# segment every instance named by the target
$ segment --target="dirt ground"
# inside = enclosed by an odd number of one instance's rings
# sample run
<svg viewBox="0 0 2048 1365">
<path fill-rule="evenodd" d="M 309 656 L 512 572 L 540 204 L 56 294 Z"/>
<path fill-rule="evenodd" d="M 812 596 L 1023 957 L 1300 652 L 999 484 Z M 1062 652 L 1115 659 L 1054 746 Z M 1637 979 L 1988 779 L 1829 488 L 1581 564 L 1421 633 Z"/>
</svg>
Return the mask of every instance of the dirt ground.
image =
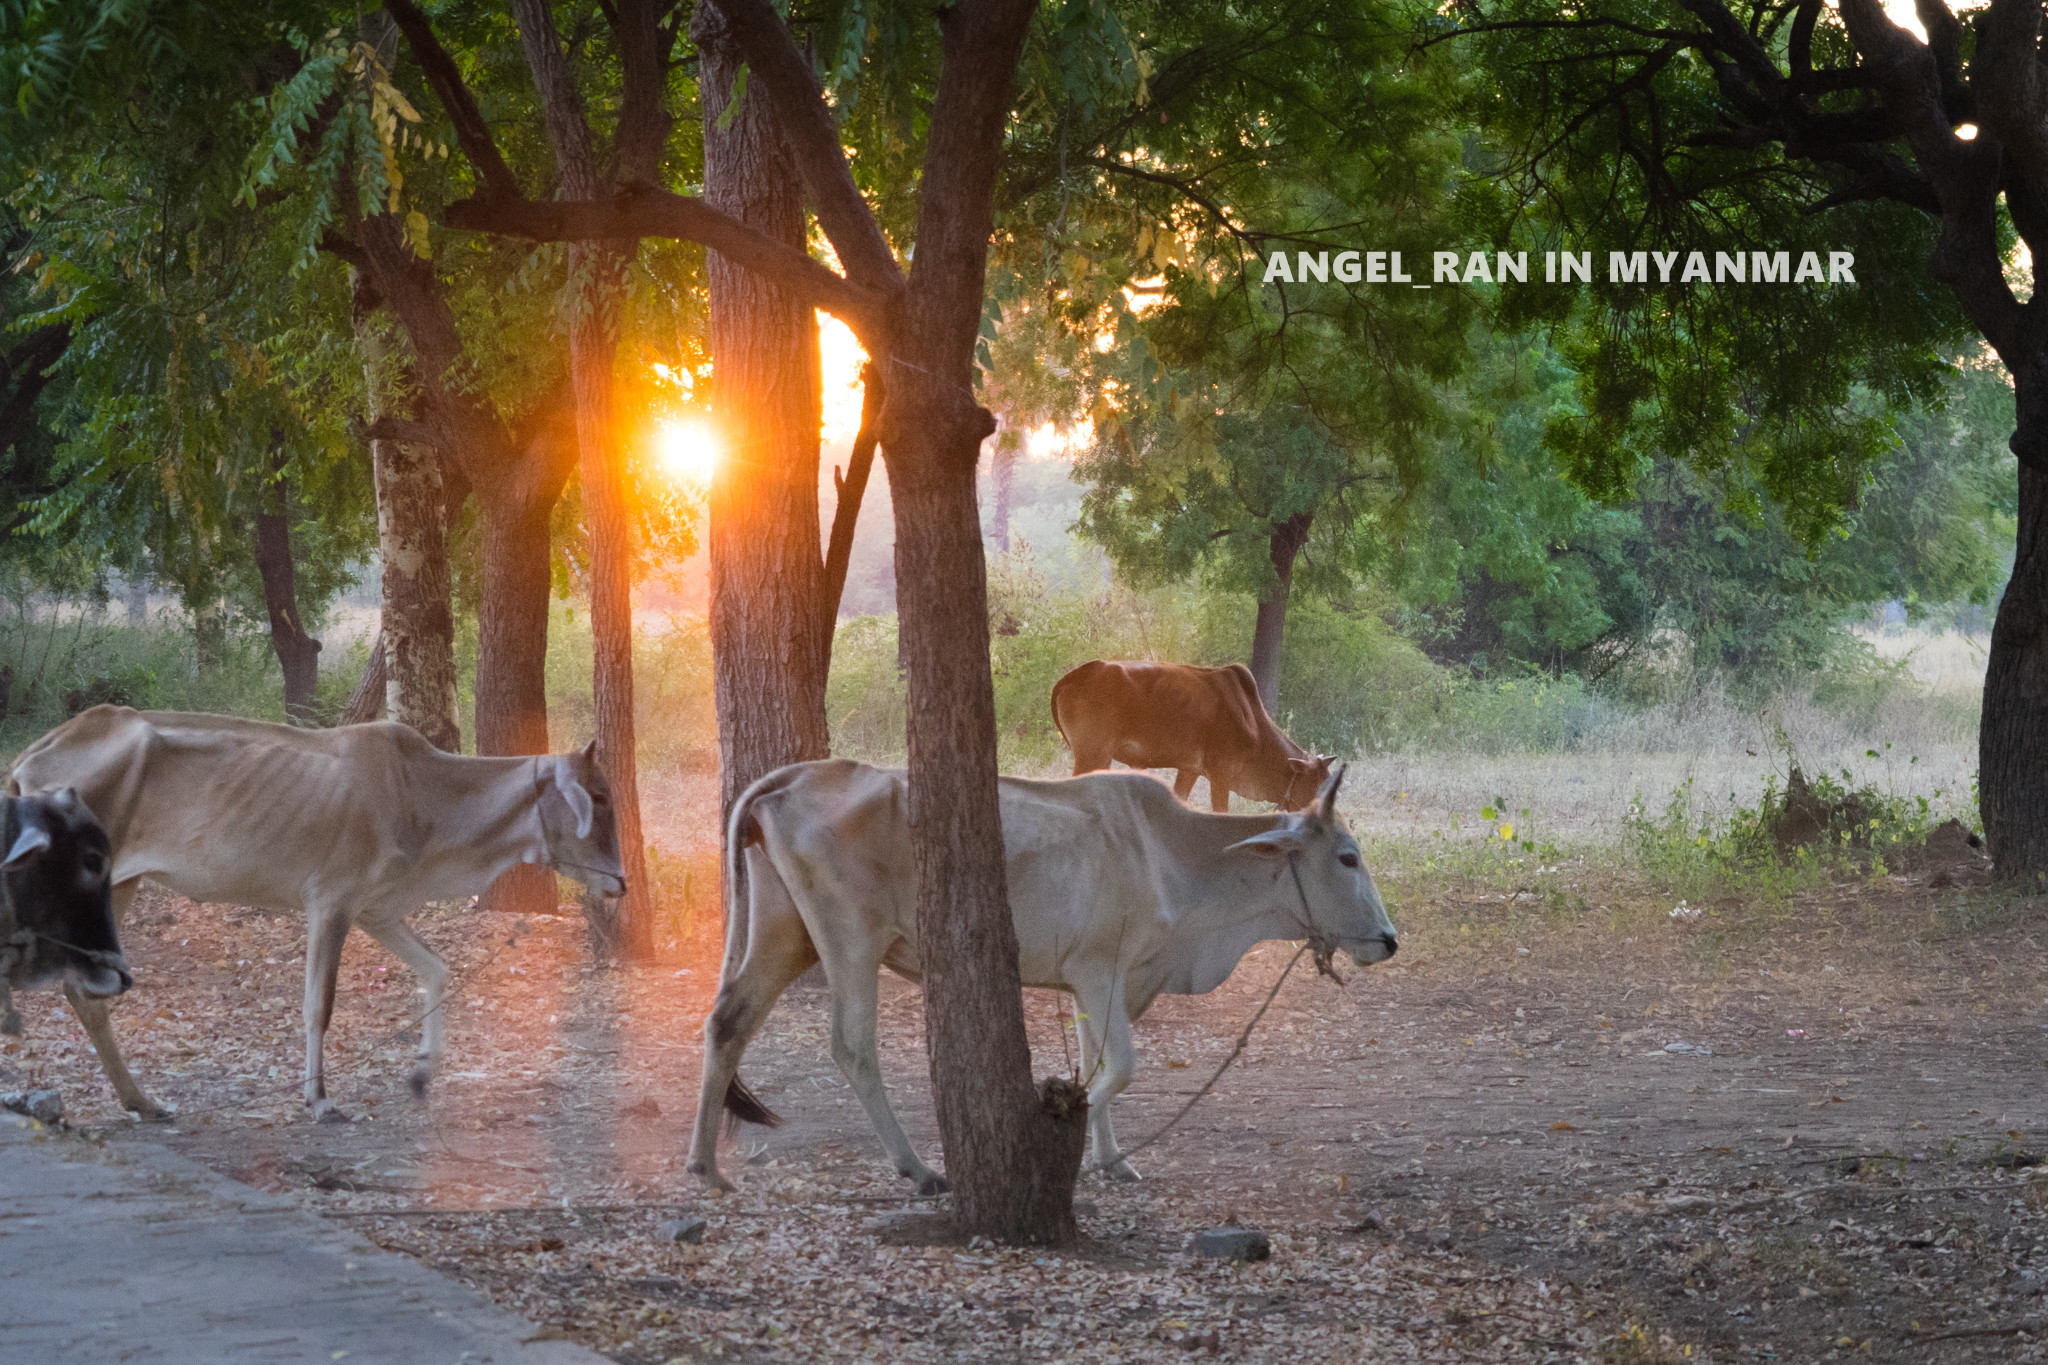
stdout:
<svg viewBox="0 0 2048 1365">
<path fill-rule="evenodd" d="M 176 1122 L 134 1126 L 119 1113 L 76 1024 L 48 992 L 22 998 L 28 1035 L 0 1046 L 0 1089 L 55 1085 L 79 1128 L 167 1143 L 235 1178 L 302 1198 L 617 1360 L 1346 1360 L 2048 1360 L 2048 1185 L 2032 1164 L 2048 1141 L 2041 945 L 2048 905 L 1983 887 L 1928 888 L 1930 876 L 1845 878 L 1772 906 L 1727 899 L 1699 920 L 1665 914 L 1658 893 L 1610 872 L 1551 868 L 1547 881 L 1510 876 L 1388 883 L 1405 942 L 1396 962 L 1333 982 L 1298 967 L 1237 1065 L 1184 1122 L 1136 1158 L 1143 1183 L 1083 1182 L 1083 1247 L 1058 1254 L 927 1244 L 915 1221 L 932 1205 L 909 1198 L 827 1055 L 824 992 L 800 987 L 780 1003 L 742 1070 L 787 1125 L 746 1133 L 725 1157 L 739 1194 L 704 1196 L 682 1174 L 699 1064 L 698 1027 L 715 987 L 715 904 L 670 963 L 595 970 L 573 911 L 520 924 L 459 907 L 427 909 L 414 922 L 456 970 L 447 1062 L 425 1105 L 405 1087 L 418 1001 L 404 970 L 359 934 L 350 940 L 328 1054 L 330 1091 L 357 1122 L 316 1126 L 299 1102 L 301 919 L 145 893 L 126 936 L 139 987 L 115 1013 L 132 1066 Z M 1139 1026 L 1140 1071 L 1115 1112 L 1126 1145 L 1158 1129 L 1224 1058 L 1293 949 L 1269 944 L 1210 997 L 1163 999 Z M 890 978 L 882 996 L 883 1067 L 911 1135 L 936 1164 L 917 991 Z M 1232 1221 L 1267 1231 L 1273 1259 L 1238 1267 L 1190 1257 L 1190 1233 Z M 1041 1075 L 1071 1067 L 1059 999 L 1035 992 L 1026 1004 Z M 701 1246 L 658 1241 L 658 1223 L 689 1211 L 710 1225 Z"/>
</svg>

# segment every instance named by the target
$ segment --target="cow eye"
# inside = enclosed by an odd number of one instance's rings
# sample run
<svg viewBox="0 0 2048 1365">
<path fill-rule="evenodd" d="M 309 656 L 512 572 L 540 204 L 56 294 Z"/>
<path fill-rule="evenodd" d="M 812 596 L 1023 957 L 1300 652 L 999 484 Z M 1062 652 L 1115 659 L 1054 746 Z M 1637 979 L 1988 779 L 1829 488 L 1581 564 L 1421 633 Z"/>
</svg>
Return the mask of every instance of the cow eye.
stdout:
<svg viewBox="0 0 2048 1365">
<path fill-rule="evenodd" d="M 1338 858 L 1339 863 L 1348 868 L 1358 868 L 1360 859 L 1356 853 L 1349 850 L 1339 853 Z"/>
</svg>

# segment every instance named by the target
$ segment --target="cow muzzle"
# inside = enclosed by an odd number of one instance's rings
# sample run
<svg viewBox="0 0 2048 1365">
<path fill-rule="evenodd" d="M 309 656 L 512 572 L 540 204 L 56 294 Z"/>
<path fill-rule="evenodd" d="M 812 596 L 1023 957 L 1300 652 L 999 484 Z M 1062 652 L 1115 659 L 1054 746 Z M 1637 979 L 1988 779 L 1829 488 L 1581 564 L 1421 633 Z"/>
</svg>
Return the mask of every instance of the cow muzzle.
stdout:
<svg viewBox="0 0 2048 1365">
<path fill-rule="evenodd" d="M 81 993 L 89 998 L 105 999 L 123 994 L 133 986 L 132 976 L 121 954 L 114 952 L 91 952 L 82 955 L 87 961 L 72 966 L 66 974 Z"/>
<path fill-rule="evenodd" d="M 1392 934 L 1383 934 L 1367 940 L 1350 949 L 1350 953 L 1355 963 L 1362 967 L 1385 961 L 1393 957 L 1398 950 L 1398 939 Z"/>
</svg>

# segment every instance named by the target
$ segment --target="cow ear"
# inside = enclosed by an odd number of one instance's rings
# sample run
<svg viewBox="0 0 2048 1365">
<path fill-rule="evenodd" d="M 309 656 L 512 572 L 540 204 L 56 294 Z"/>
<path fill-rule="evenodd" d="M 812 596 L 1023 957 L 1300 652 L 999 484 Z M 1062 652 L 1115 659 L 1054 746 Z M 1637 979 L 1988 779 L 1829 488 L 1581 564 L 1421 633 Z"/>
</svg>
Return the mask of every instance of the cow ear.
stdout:
<svg viewBox="0 0 2048 1365">
<path fill-rule="evenodd" d="M 595 764 L 597 760 L 599 747 L 597 739 L 593 738 L 581 751 L 581 755 L 585 760 Z"/>
<path fill-rule="evenodd" d="M 17 870 L 33 861 L 51 847 L 51 837 L 47 830 L 35 825 L 24 825 L 17 839 L 0 866 L 0 872 L 9 872 Z"/>
<path fill-rule="evenodd" d="M 1228 846 L 1226 852 L 1241 850 L 1261 857 L 1276 858 L 1290 856 L 1304 851 L 1306 844 L 1299 829 L 1292 822 Z"/>
<path fill-rule="evenodd" d="M 588 838 L 594 821 L 594 805 L 588 792 L 574 775 L 566 758 L 557 757 L 554 763 L 555 783 L 569 806 L 577 821 L 577 838 Z"/>
<path fill-rule="evenodd" d="M 1320 818 L 1327 822 L 1334 820 L 1336 813 L 1336 798 L 1341 784 L 1348 769 L 1348 765 L 1340 765 L 1331 774 L 1324 784 L 1319 794 L 1320 804 L 1318 812 Z"/>
</svg>

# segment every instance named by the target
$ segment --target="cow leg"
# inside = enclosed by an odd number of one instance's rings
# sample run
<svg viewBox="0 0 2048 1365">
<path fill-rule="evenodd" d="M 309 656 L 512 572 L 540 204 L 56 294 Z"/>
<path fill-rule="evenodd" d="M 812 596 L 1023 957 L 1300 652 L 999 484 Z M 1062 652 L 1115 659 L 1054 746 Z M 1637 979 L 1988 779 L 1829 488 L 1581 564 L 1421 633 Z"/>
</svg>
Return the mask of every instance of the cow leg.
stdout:
<svg viewBox="0 0 2048 1365">
<path fill-rule="evenodd" d="M 1173 790 L 1177 799 L 1184 803 L 1190 799 L 1195 783 L 1201 775 L 1198 770 L 1184 768 L 1176 770 L 1176 777 Z"/>
<path fill-rule="evenodd" d="M 1120 981 L 1106 988 L 1076 994 L 1082 1056 L 1082 1079 L 1088 1090 L 1089 1153 L 1084 1167 L 1102 1170 L 1111 1180 L 1136 1181 L 1141 1177 L 1118 1149 L 1109 1113 L 1112 1101 L 1129 1084 L 1135 1063 L 1133 1039 Z"/>
<path fill-rule="evenodd" d="M 396 956 L 413 972 L 425 991 L 425 1010 L 421 1024 L 421 1047 L 409 1082 L 416 1097 L 424 1098 L 431 1075 L 443 1052 L 444 1012 L 442 1006 L 449 972 L 445 964 L 411 929 L 400 912 L 390 911 L 360 917 L 358 922 L 376 940 Z"/>
<path fill-rule="evenodd" d="M 306 1032 L 306 1067 L 305 1098 L 318 1122 L 346 1122 L 349 1118 L 327 1098 L 324 1083 L 323 1057 L 324 1033 L 331 1019 L 340 957 L 350 925 L 349 917 L 336 911 L 309 910 L 304 1002 L 304 1021 Z"/>
<path fill-rule="evenodd" d="M 121 1104 L 144 1121 L 167 1122 L 172 1116 L 142 1091 L 125 1064 L 109 1021 L 113 1000 L 85 998 L 74 986 L 66 983 L 65 994 L 92 1044 Z M 133 878 L 111 889 L 111 906 L 117 929 L 123 924 L 139 885 L 139 879 Z"/>
<path fill-rule="evenodd" d="M 891 1108 L 880 1072 L 877 1047 L 878 963 L 844 964 L 835 974 L 830 963 L 826 966 L 832 994 L 831 1050 L 834 1060 L 862 1103 L 881 1141 L 898 1172 L 916 1183 L 919 1195 L 934 1195 L 948 1191 L 947 1181 L 921 1161 Z"/>
<path fill-rule="evenodd" d="M 700 1097 L 686 1170 L 708 1188 L 726 1192 L 736 1187 L 720 1173 L 717 1158 L 720 1118 L 745 1049 L 782 992 L 819 958 L 781 882 L 763 857 L 753 857 L 750 862 L 749 936 L 746 956 L 737 974 L 723 984 L 704 1026 L 705 1048 Z"/>
<path fill-rule="evenodd" d="M 86 998 L 73 984 L 65 983 L 64 992 L 93 1046 L 122 1106 L 145 1121 L 166 1123 L 172 1116 L 143 1092 L 127 1068 L 112 1029 L 110 1019 L 110 1000 Z"/>
<path fill-rule="evenodd" d="M 1215 776 L 1210 775 L 1210 792 L 1212 811 L 1216 813 L 1228 813 L 1230 808 L 1230 792 L 1228 787 L 1220 783 Z"/>
</svg>

